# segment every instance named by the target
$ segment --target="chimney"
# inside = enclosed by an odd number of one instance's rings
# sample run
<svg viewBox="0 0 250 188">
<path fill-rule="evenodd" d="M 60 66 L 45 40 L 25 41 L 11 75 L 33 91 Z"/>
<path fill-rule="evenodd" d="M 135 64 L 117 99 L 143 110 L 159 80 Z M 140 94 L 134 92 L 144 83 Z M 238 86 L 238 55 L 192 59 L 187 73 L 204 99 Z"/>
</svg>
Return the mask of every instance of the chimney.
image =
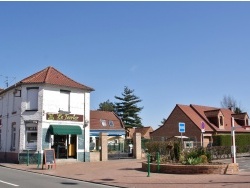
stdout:
<svg viewBox="0 0 250 188">
<path fill-rule="evenodd" d="M 230 111 L 231 110 L 232 113 L 234 113 L 234 110 L 233 106 L 230 106 L 228 107 Z"/>
</svg>

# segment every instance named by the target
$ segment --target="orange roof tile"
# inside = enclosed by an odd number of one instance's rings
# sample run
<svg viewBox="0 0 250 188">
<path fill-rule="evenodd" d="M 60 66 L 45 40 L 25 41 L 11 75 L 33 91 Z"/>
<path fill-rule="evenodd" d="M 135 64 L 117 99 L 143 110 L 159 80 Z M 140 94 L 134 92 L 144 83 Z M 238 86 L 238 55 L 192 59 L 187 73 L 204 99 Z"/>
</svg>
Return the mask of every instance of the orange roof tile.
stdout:
<svg viewBox="0 0 250 188">
<path fill-rule="evenodd" d="M 90 113 L 90 129 L 93 130 L 124 130 L 124 126 L 122 122 L 114 112 L 106 111 L 91 110 Z M 101 122 L 101 120 L 105 120 L 106 122 L 106 126 L 103 126 Z M 114 125 L 115 126 L 109 126 L 109 121 L 113 121 Z"/>
<path fill-rule="evenodd" d="M 196 125 L 198 127 L 201 129 L 201 123 L 202 121 L 206 124 L 205 129 L 207 131 L 226 132 L 230 132 L 231 130 L 232 125 L 231 118 L 233 114 L 233 112 L 229 109 L 223 108 L 219 108 L 204 106 L 191 104 L 190 106 L 184 105 L 177 105 L 178 107 L 182 109 L 182 110 Z M 206 116 L 206 112 L 208 112 L 209 111 L 221 111 L 224 117 L 224 129 L 221 129 L 209 121 L 208 117 Z M 249 132 L 249 130 L 244 129 L 244 127 L 239 126 L 235 120 L 234 125 L 237 126 L 238 126 L 237 131 L 238 132 Z"/>
<path fill-rule="evenodd" d="M 43 83 L 55 85 L 65 86 L 70 87 L 87 90 L 91 91 L 95 90 L 94 89 L 79 83 L 66 76 L 54 68 L 50 66 L 46 68 L 24 79 L 19 82 L 21 84 L 26 84 Z"/>
</svg>

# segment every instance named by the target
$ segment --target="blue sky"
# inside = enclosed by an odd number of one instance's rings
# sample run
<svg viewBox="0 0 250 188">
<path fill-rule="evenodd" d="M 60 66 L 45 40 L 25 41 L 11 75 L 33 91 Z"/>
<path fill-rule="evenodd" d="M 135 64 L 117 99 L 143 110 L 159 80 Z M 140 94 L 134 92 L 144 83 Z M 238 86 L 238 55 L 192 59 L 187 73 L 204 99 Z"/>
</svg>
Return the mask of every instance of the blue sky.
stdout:
<svg viewBox="0 0 250 188">
<path fill-rule="evenodd" d="M 9 77 L 10 85 L 48 66 L 52 66 L 73 79 L 95 89 L 91 94 L 91 109 L 96 110 L 100 103 L 109 100 L 115 102 L 114 96 L 121 96 L 125 86 L 134 89 L 134 93 L 143 101 L 137 105 L 145 107 L 140 114 L 144 126 L 151 126 L 156 129 L 163 118 L 167 118 L 176 104 L 195 104 L 219 107 L 223 96 L 228 95 L 232 96 L 246 112 L 250 113 L 249 86 L 250 58 L 250 2 L 0 2 L 0 76 L 0 87 L 5 88 L 5 76 Z"/>
</svg>

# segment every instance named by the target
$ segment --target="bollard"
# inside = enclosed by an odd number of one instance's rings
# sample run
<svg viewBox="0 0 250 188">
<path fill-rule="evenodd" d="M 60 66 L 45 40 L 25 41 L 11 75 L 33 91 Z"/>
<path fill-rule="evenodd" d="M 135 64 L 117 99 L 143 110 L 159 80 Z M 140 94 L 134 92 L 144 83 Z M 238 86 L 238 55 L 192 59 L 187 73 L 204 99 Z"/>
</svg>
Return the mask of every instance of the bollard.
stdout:
<svg viewBox="0 0 250 188">
<path fill-rule="evenodd" d="M 38 155 L 37 168 L 39 168 L 40 162 L 40 154 L 38 150 Z"/>
<path fill-rule="evenodd" d="M 160 170 L 160 159 L 159 152 L 157 152 L 157 171 L 159 174 Z"/>
<path fill-rule="evenodd" d="M 150 155 L 149 152 L 147 156 L 148 162 L 148 173 L 147 177 L 150 177 Z"/>
<path fill-rule="evenodd" d="M 27 150 L 27 166 L 29 166 L 29 150 Z"/>
</svg>

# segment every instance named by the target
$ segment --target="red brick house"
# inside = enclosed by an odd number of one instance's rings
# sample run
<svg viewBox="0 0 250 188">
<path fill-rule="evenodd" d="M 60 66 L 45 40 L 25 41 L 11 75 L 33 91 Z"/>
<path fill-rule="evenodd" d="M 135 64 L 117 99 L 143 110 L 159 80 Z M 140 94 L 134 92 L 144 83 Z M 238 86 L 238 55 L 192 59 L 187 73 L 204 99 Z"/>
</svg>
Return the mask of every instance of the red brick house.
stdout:
<svg viewBox="0 0 250 188">
<path fill-rule="evenodd" d="M 237 128 L 235 133 L 250 133 L 250 128 L 248 120 L 249 117 L 247 113 L 234 114 L 230 109 L 212 107 L 196 105 L 190 104 L 192 105 L 183 105 L 177 104 L 167 119 L 161 127 L 152 132 L 150 136 L 155 140 L 159 140 L 168 139 L 174 137 L 180 137 L 181 135 L 179 131 L 179 123 L 181 122 L 185 123 L 185 133 L 182 133 L 183 138 L 184 137 L 192 138 L 193 141 L 195 141 L 201 145 L 202 143 L 202 124 L 205 125 L 205 132 L 203 133 L 204 137 L 204 146 L 206 146 L 213 141 L 212 139 L 212 135 L 221 134 L 231 134 L 232 121 L 232 117 L 234 117 L 234 124 Z"/>
</svg>

